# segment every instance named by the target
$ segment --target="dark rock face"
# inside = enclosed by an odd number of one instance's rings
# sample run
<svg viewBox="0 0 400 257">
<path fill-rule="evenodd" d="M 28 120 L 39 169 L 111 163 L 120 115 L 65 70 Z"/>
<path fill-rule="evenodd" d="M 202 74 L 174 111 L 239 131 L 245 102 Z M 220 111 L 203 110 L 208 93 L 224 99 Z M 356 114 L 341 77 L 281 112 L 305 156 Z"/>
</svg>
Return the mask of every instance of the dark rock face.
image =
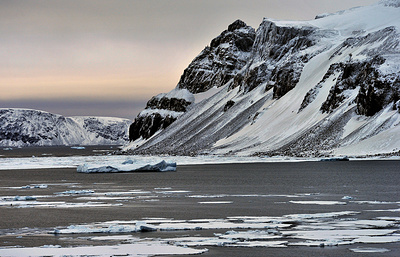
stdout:
<svg viewBox="0 0 400 257">
<path fill-rule="evenodd" d="M 235 76 L 242 67 L 246 64 L 255 39 L 255 30 L 249 26 L 246 25 L 243 21 L 237 20 L 229 26 L 227 30 L 223 31 L 220 35 L 212 40 L 209 46 L 204 49 L 192 62 L 184 71 L 177 86 L 178 88 L 187 89 L 192 93 L 197 93 L 204 92 L 213 87 L 219 87 L 225 84 Z"/>
<path fill-rule="evenodd" d="M 392 83 L 386 80 L 382 81 L 376 80 L 374 84 L 368 85 L 368 87 L 361 87 L 358 95 L 356 99 L 357 107 L 356 112 L 361 115 L 371 116 L 378 112 L 390 103 L 393 103 L 393 108 L 397 108 L 396 103 L 400 97 L 400 78 L 399 77 Z"/>
<path fill-rule="evenodd" d="M 381 57 L 377 56 L 365 62 L 340 63 L 332 64 L 324 78 L 328 77 L 335 72 L 340 72 L 340 74 L 335 85 L 332 87 L 326 100 L 321 107 L 321 111 L 324 112 L 329 113 L 336 109 L 346 98 L 345 94 L 347 90 L 353 90 L 360 87 L 356 100 L 357 107 L 356 112 L 361 115 L 371 116 L 380 111 L 385 106 L 391 102 L 395 103 L 399 99 L 400 91 L 399 80 L 398 76 L 393 83 L 393 78 L 387 78 L 379 73 L 378 67 L 386 61 Z M 310 100 L 305 99 L 303 102 L 304 104 Z"/>
<path fill-rule="evenodd" d="M 293 68 L 293 63 L 286 63 L 284 66 L 277 68 L 274 69 L 272 73 L 272 81 L 274 82 L 273 93 L 273 98 L 278 99 L 295 87 L 299 80 L 301 72 L 297 71 Z"/>
<path fill-rule="evenodd" d="M 234 101 L 230 100 L 225 104 L 224 108 L 224 112 L 225 112 L 231 108 L 235 103 Z"/>
<path fill-rule="evenodd" d="M 192 103 L 190 102 L 189 102 L 184 99 L 173 98 L 161 97 L 162 98 L 155 96 L 157 97 L 153 97 L 148 101 L 145 109 L 160 109 L 173 111 L 178 112 L 185 112 L 187 107 Z"/>
<path fill-rule="evenodd" d="M 312 46 L 314 43 L 310 35 L 314 32 L 314 28 L 308 27 L 297 28 L 293 27 L 282 27 L 278 26 L 273 22 L 265 19 L 262 23 L 257 31 L 257 36 L 254 44 L 256 53 L 265 60 L 268 59 L 272 59 L 276 61 L 280 60 L 289 53 L 293 53 L 305 48 Z"/>
<path fill-rule="evenodd" d="M 279 98 L 295 87 L 299 80 L 301 72 L 305 62 L 309 60 L 310 56 L 304 55 L 298 56 L 293 60 L 293 56 L 300 51 L 312 46 L 314 42 L 311 35 L 315 29 L 309 28 L 280 27 L 268 20 L 264 20 L 257 32 L 253 48 L 251 61 L 244 72 L 239 75 L 240 77 L 235 79 L 231 87 L 232 88 L 239 86 L 244 92 L 248 92 L 266 82 L 266 90 L 273 88 L 274 94 L 274 98 Z"/>
<path fill-rule="evenodd" d="M 147 139 L 154 135 L 158 130 L 163 129 L 167 127 L 177 119 L 169 115 L 165 117 L 162 116 L 158 113 L 154 113 L 144 116 L 140 116 L 136 117 L 135 121 L 130 125 L 129 132 L 129 138 L 131 142 L 141 137 Z"/>
<path fill-rule="evenodd" d="M 130 125 L 129 132 L 129 140 L 133 141 L 141 137 L 144 139 L 148 139 L 153 135 L 159 130 L 167 127 L 177 119 L 171 115 L 162 115 L 156 111 L 159 110 L 163 110 L 181 113 L 185 112 L 187 107 L 192 103 L 184 99 L 163 97 L 155 96 L 150 99 L 147 103 L 145 110 L 155 110 L 145 115 L 140 114 L 135 118 L 134 122 Z"/>
</svg>

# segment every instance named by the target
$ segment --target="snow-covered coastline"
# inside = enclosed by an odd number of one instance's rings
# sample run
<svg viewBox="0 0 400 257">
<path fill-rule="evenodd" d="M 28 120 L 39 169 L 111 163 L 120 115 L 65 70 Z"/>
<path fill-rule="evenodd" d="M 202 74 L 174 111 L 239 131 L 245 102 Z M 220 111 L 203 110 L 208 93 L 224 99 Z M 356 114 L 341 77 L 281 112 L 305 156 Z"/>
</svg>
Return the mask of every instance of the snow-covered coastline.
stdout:
<svg viewBox="0 0 400 257">
<path fill-rule="evenodd" d="M 128 127 L 131 120 L 122 118 L 108 117 L 76 116 L 68 117 L 39 110 L 12 108 L 0 108 L 0 146 L 5 147 L 49 146 L 74 145 L 108 145 L 123 144 L 127 142 L 128 138 Z"/>
</svg>

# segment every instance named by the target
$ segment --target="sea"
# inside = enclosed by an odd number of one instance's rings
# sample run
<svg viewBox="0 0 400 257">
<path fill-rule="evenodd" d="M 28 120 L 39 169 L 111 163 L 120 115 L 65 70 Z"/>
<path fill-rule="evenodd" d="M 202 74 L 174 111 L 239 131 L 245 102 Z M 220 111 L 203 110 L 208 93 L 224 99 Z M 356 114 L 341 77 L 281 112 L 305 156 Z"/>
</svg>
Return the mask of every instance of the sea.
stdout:
<svg viewBox="0 0 400 257">
<path fill-rule="evenodd" d="M 317 159 L 272 158 L 203 156 L 199 157 L 155 156 L 150 157 L 115 155 L 116 146 L 84 147 L 10 148 L 0 150 L 0 256 L 190 256 L 194 254 L 204 256 L 400 256 L 400 160 L 351 158 L 347 161 L 321 161 Z M 127 159 L 144 162 L 155 162 L 159 160 L 176 161 L 177 169 L 171 172 L 147 172 L 101 173 L 85 174 L 77 172 L 76 166 L 83 162 L 115 163 Z"/>
</svg>

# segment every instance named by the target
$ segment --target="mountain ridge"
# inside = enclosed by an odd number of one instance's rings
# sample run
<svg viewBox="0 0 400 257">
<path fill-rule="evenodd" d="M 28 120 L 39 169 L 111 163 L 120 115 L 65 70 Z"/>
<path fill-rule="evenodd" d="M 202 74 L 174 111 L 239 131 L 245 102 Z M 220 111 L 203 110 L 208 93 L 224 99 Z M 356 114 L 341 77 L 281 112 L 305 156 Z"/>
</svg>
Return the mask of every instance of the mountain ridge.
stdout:
<svg viewBox="0 0 400 257">
<path fill-rule="evenodd" d="M 0 108 L 0 146 L 12 147 L 33 146 L 73 145 L 125 144 L 128 139 L 128 128 L 130 120 L 121 118 L 105 117 L 80 116 L 66 117 L 58 114 L 54 114 L 44 111 L 30 109 L 10 108 Z"/>
<path fill-rule="evenodd" d="M 256 31 L 252 47 L 242 54 L 235 47 L 235 41 L 225 41 L 223 47 L 230 50 L 227 55 L 232 57 L 232 52 L 238 56 L 245 57 L 246 63 L 240 68 L 234 69 L 235 74 L 223 85 L 217 83 L 209 85 L 205 93 L 214 88 L 219 88 L 202 102 L 193 101 L 185 106 L 186 110 L 175 117 L 175 121 L 160 129 L 155 129 L 153 134 L 147 138 L 136 138 L 124 149 L 133 153 L 148 154 L 176 154 L 185 155 L 208 154 L 269 155 L 302 156 L 349 155 L 363 155 L 396 152 L 400 150 L 400 125 L 400 64 L 400 20 L 400 0 L 384 0 L 370 6 L 354 8 L 333 14 L 317 16 L 317 19 L 310 21 L 277 21 L 265 18 Z M 203 67 L 203 62 L 196 57 L 188 67 Z M 250 34 L 252 30 L 242 20 L 232 23 L 248 28 Z M 187 94 L 195 99 L 198 93 L 196 88 Z M 222 76 L 225 70 L 214 71 L 214 77 Z M 174 91 L 183 90 L 178 85 Z M 224 33 L 216 38 L 223 37 Z"/>
</svg>

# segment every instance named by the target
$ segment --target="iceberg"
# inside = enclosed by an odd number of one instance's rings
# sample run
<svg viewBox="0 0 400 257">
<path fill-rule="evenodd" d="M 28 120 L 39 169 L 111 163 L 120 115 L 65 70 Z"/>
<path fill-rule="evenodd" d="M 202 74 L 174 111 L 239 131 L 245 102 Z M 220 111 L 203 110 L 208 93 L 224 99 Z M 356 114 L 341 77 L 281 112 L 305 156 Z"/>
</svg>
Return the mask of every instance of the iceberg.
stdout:
<svg viewBox="0 0 400 257">
<path fill-rule="evenodd" d="M 108 173 L 127 172 L 144 171 L 163 172 L 172 171 L 176 171 L 176 162 L 169 163 L 164 160 L 160 162 L 155 164 L 151 164 L 143 165 L 143 163 L 136 163 L 133 161 L 129 160 L 122 163 L 114 163 L 100 166 L 91 164 L 91 165 L 85 164 L 77 166 L 77 172 L 82 173 Z"/>
</svg>

